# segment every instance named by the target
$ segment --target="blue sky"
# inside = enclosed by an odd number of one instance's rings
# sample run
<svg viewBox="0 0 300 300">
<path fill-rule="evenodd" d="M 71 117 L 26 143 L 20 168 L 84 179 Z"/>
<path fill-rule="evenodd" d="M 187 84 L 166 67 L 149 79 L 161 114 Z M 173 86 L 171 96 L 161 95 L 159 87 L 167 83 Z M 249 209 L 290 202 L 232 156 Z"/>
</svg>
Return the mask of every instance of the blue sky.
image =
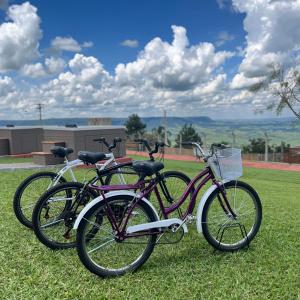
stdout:
<svg viewBox="0 0 300 300">
<path fill-rule="evenodd" d="M 87 41 L 92 41 L 94 46 L 84 51 L 84 55 L 92 55 L 99 58 L 107 70 L 113 72 L 119 62 L 125 63 L 135 60 L 138 53 L 149 41 L 158 36 L 164 40 L 171 42 L 172 38 L 171 24 L 185 26 L 191 45 L 204 41 L 215 43 L 221 31 L 225 31 L 234 36 L 233 40 L 224 44 L 219 49 L 234 50 L 236 46 L 242 46 L 245 41 L 245 33 L 243 29 L 243 14 L 233 12 L 229 9 L 220 9 L 216 1 L 212 0 L 154 0 L 148 1 L 134 0 L 126 1 L 118 0 L 102 1 L 93 0 L 82 2 L 83 1 L 41 0 L 37 1 L 33 0 L 29 2 L 38 8 L 38 13 L 42 21 L 43 37 L 40 43 L 42 48 L 48 48 L 51 40 L 58 36 L 70 36 L 80 42 Z M 124 47 L 119 44 L 126 39 L 133 39 L 139 41 L 139 46 L 135 48 Z M 235 66 L 240 60 L 232 59 L 233 63 L 228 63 L 228 68 Z M 25 1 L 11 1 L 11 3 L 22 3 Z M 65 53 L 66 56 L 71 53 Z"/>
<path fill-rule="evenodd" d="M 48 108 L 48 117 L 54 117 L 59 113 L 58 104 L 65 108 L 65 116 L 88 116 L 92 108 L 95 115 L 100 113 L 112 116 L 126 116 L 131 113 L 138 113 L 142 115 L 160 115 L 163 109 L 168 107 L 170 115 L 208 115 L 215 118 L 257 117 L 254 111 L 260 111 L 276 100 L 273 95 L 264 91 L 257 94 L 249 93 L 248 86 L 261 80 L 267 74 L 269 64 L 285 63 L 289 66 L 298 64 L 297 52 L 300 47 L 300 20 L 300 0 L 150 0 L 71 1 L 65 0 L 32 0 L 28 2 L 17 0 L 0 0 L 0 97 L 1 119 L 8 115 L 23 118 L 31 117 L 28 108 L 44 101 Z M 267 112 L 258 117 L 276 116 L 274 113 Z M 283 24 L 282 20 L 288 13 L 290 17 Z M 297 62 L 288 59 L 293 54 Z M 287 110 L 282 116 L 290 116 Z"/>
</svg>

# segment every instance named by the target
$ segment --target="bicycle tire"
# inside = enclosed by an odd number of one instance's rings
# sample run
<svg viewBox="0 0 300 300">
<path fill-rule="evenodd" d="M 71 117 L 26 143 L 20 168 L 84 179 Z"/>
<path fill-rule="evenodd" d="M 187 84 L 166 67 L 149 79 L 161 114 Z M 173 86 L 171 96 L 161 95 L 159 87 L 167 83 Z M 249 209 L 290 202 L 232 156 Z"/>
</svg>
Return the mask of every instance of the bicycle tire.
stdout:
<svg viewBox="0 0 300 300">
<path fill-rule="evenodd" d="M 90 253 L 95 251 L 87 251 L 87 244 L 92 243 L 95 236 L 95 230 L 93 233 L 93 238 L 90 237 L 91 230 L 87 227 L 92 223 L 90 219 L 97 221 L 98 215 L 100 212 L 103 217 L 107 216 L 106 210 L 106 204 L 102 201 L 87 211 L 79 226 L 77 232 L 77 252 L 81 261 L 89 271 L 101 277 L 107 277 L 120 276 L 136 270 L 144 264 L 150 256 L 154 249 L 157 236 L 156 234 L 150 235 L 148 237 L 148 241 L 144 243 L 136 243 L 136 245 L 145 245 L 144 250 L 138 254 L 138 258 L 122 267 L 115 269 L 111 266 L 105 266 L 97 264 L 95 258 L 91 258 Z M 126 260 L 127 255 L 136 255 L 134 251 L 129 251 L 126 247 L 130 247 L 130 244 L 135 244 L 134 242 L 129 244 L 124 241 L 116 241 L 113 239 L 109 242 L 115 242 L 115 245 L 111 251 L 101 252 L 99 258 L 101 261 L 105 261 L 106 257 L 110 255 L 114 257 L 107 260 L 107 264 L 116 265 L 118 260 L 122 261 Z M 149 222 L 153 222 L 157 220 L 154 210 L 150 206 L 150 205 L 143 201 L 139 201 L 136 205 L 135 209 L 140 207 L 145 214 Z M 134 197 L 126 195 L 121 195 L 117 196 L 114 196 L 106 200 L 109 206 L 113 202 L 124 201 L 124 208 L 129 203 L 133 201 Z M 101 224 L 93 224 L 93 228 L 97 225 L 99 228 L 97 232 L 111 235 L 110 231 L 100 227 L 101 225 L 103 228 L 103 220 L 101 220 Z M 118 252 L 121 247 L 125 246 L 125 252 L 123 249 L 120 254 Z M 136 237 L 132 239 L 140 239 L 145 237 Z M 140 214 L 132 214 L 133 218 L 138 215 Z M 126 216 L 123 214 L 122 218 L 125 219 Z M 102 241 L 98 238 L 97 238 L 96 241 Z M 112 226 L 107 221 L 108 226 Z M 99 250 L 101 246 L 96 249 Z M 121 224 L 124 221 L 120 221 Z"/>
<path fill-rule="evenodd" d="M 255 190 L 249 185 L 240 181 L 231 181 L 224 184 L 229 203 L 231 207 L 237 216 L 236 220 L 226 213 L 218 197 L 220 197 L 221 193 L 220 189 L 216 189 L 209 197 L 204 206 L 201 220 L 202 224 L 203 234 L 207 241 L 211 245 L 216 249 L 222 251 L 237 251 L 249 245 L 259 231 L 262 219 L 262 207 L 260 199 Z M 212 222 L 208 221 L 208 214 L 212 211 L 215 210 L 220 218 L 223 218 L 221 222 L 226 221 L 221 225 L 217 223 L 216 218 L 212 218 Z M 249 197 L 250 201 L 246 202 L 244 201 L 238 208 L 237 205 L 239 200 L 236 198 L 242 198 L 237 195 L 241 191 L 245 192 Z M 251 218 L 252 218 L 250 213 L 240 213 L 241 209 L 251 206 L 251 200 L 253 203 L 253 216 L 254 222 L 252 223 Z M 225 239 L 224 234 L 229 232 L 230 229 L 235 230 L 238 235 L 241 239 L 233 242 L 234 237 L 229 234 L 228 235 L 227 239 Z M 229 196 L 230 189 L 235 189 L 233 198 Z M 213 230 L 214 224 L 216 228 Z M 249 216 L 249 218 L 245 217 L 242 216 Z M 212 207 L 213 203 L 215 207 Z M 242 220 L 244 223 L 241 224 Z M 219 231 L 222 229 L 223 232 Z"/>
<path fill-rule="evenodd" d="M 71 190 L 77 193 L 82 191 L 85 186 L 83 183 L 75 182 L 67 182 L 55 186 L 48 190 L 41 196 L 33 211 L 32 220 L 34 232 L 39 241 L 48 247 L 54 250 L 72 248 L 76 246 L 76 236 L 70 237 L 72 236 L 65 235 L 68 231 L 72 234 L 72 225 L 75 221 L 77 212 L 70 211 L 71 205 L 67 207 L 67 203 L 73 204 L 68 199 L 72 197 Z M 62 192 L 66 192 L 67 197 L 66 199 L 66 206 L 63 206 L 53 217 L 52 223 L 48 222 L 50 209 L 49 207 L 49 203 L 62 202 L 62 199 L 49 201 L 51 197 Z M 84 195 L 85 199 L 81 198 L 80 200 L 85 200 L 86 203 L 81 204 L 84 206 L 91 200 L 99 196 L 97 192 L 89 188 L 87 188 Z M 49 229 L 46 233 L 46 229 L 51 227 L 55 229 L 50 232 Z M 77 194 L 75 194 L 75 199 L 77 202 Z M 43 224 L 44 218 L 47 223 Z M 44 217 L 42 214 L 46 210 Z M 55 207 L 51 209 L 55 211 Z"/>
<path fill-rule="evenodd" d="M 33 190 L 31 186 L 33 182 L 37 182 L 35 181 L 42 178 L 48 178 L 52 181 L 57 175 L 57 173 L 51 172 L 40 172 L 33 174 L 25 179 L 21 183 L 16 190 L 16 191 L 13 198 L 13 208 L 15 215 L 19 221 L 20 223 L 29 228 L 32 229 L 32 214 L 33 208 L 36 203 L 41 195 L 44 191 L 42 191 L 42 193 L 38 195 L 34 203 L 34 206 L 32 203 L 32 207 L 31 214 L 29 211 L 30 218 L 26 217 L 25 213 L 22 208 L 22 197 L 27 189 L 31 187 L 32 191 Z M 59 183 L 67 182 L 67 180 L 63 177 L 59 178 Z M 40 192 L 39 190 L 38 193 Z"/>
</svg>

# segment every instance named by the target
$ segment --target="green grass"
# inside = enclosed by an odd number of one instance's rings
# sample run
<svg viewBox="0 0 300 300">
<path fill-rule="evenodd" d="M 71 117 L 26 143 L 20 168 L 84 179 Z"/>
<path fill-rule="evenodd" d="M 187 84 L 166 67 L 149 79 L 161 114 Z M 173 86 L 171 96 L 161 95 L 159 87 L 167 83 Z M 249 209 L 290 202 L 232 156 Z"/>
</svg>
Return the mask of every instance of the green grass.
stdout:
<svg viewBox="0 0 300 300">
<path fill-rule="evenodd" d="M 12 212 L 12 199 L 15 189 L 22 179 L 29 175 L 33 171 L 1 172 L 1 184 L 0 196 L 1 206 L 0 229 L 1 233 L 0 246 L 0 299 L 193 299 L 300 299 L 300 200 L 299 196 L 300 186 L 300 173 L 247 168 L 242 179 L 254 187 L 260 195 L 263 206 L 263 221 L 260 232 L 248 250 L 235 253 L 226 253 L 215 252 L 202 236 L 197 233 L 194 226 L 190 227 L 189 232 L 180 243 L 173 245 L 158 245 L 149 259 L 137 272 L 122 277 L 110 279 L 101 279 L 87 271 L 79 261 L 75 249 L 64 251 L 51 251 L 38 242 L 32 232 L 19 224 Z M 165 161 L 167 169 L 181 170 L 192 177 L 202 166 L 197 163 Z"/>
<path fill-rule="evenodd" d="M 0 157 L 0 164 L 18 163 L 31 162 L 32 162 L 32 158 L 28 157 L 30 158 L 20 158 L 12 157 L 6 156 L 8 157 Z"/>
</svg>

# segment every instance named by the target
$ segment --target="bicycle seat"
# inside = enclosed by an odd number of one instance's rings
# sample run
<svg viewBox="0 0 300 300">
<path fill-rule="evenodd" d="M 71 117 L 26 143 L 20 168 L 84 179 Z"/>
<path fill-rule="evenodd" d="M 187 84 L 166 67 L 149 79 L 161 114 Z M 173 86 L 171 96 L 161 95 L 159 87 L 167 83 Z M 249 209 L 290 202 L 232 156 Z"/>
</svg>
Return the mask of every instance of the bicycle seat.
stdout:
<svg viewBox="0 0 300 300">
<path fill-rule="evenodd" d="M 71 148 L 66 148 L 59 146 L 53 146 L 50 150 L 55 156 L 62 157 L 66 157 L 68 154 L 73 153 L 73 149 Z"/>
<path fill-rule="evenodd" d="M 79 151 L 81 152 L 78 152 L 78 158 L 84 162 L 85 163 L 90 164 L 94 164 L 101 160 L 104 160 L 106 157 L 105 153 L 99 152 Z"/>
<path fill-rule="evenodd" d="M 164 164 L 160 162 L 150 161 L 134 161 L 132 166 L 135 171 L 140 174 L 147 175 L 145 176 L 150 176 L 156 173 L 164 168 Z"/>
</svg>

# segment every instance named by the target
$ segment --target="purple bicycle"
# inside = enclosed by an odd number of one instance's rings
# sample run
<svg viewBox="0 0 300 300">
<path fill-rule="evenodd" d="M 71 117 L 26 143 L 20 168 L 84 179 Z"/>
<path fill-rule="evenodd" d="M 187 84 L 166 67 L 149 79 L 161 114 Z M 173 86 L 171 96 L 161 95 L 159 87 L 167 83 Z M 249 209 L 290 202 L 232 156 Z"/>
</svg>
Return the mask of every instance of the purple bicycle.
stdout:
<svg viewBox="0 0 300 300">
<path fill-rule="evenodd" d="M 206 163 L 206 168 L 194 177 L 182 195 L 177 202 L 166 205 L 162 199 L 159 186 L 164 184 L 159 172 L 165 167 L 161 162 L 147 161 L 137 161 L 133 163 L 133 168 L 140 175 L 137 184 L 101 186 L 93 186 L 101 195 L 88 204 L 80 213 L 74 225 L 74 229 L 77 229 L 77 250 L 81 261 L 90 271 L 102 277 L 122 275 L 135 270 L 147 261 L 157 243 L 177 243 L 188 230 L 188 224 L 196 220 L 198 232 L 203 234 L 207 241 L 215 248 L 222 251 L 235 251 L 248 246 L 259 230 L 262 218 L 262 206 L 258 195 L 252 187 L 245 183 L 236 179 L 242 175 L 241 153 L 239 149 L 226 148 L 221 145 L 214 145 L 208 156 L 198 143 L 184 143 L 194 146 Z M 155 206 L 144 197 L 151 192 L 156 196 L 162 217 L 160 218 Z M 199 192 L 209 181 L 211 185 L 200 200 L 198 206 L 196 215 L 193 214 Z M 185 211 L 176 217 L 171 216 L 181 208 L 185 202 L 187 205 Z"/>
</svg>

